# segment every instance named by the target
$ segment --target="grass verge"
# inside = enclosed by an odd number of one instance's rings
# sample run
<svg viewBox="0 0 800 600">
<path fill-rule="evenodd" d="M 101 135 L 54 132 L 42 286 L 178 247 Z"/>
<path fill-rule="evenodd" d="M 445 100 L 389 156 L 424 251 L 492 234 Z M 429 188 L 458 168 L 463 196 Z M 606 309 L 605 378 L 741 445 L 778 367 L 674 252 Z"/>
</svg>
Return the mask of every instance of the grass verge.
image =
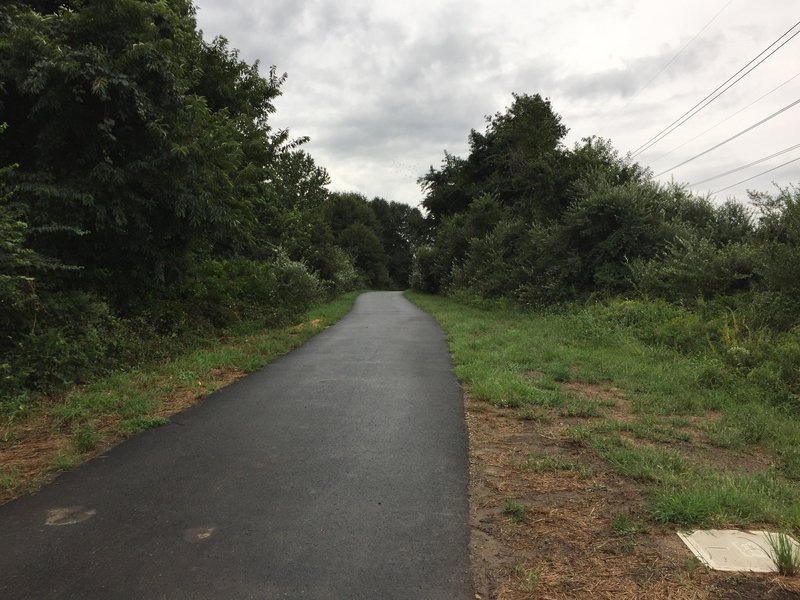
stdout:
<svg viewBox="0 0 800 600">
<path fill-rule="evenodd" d="M 736 582 L 687 564 L 687 550 L 677 540 L 674 530 L 712 526 L 800 530 L 800 473 L 797 469 L 796 448 L 800 446 L 800 416 L 783 401 L 772 401 L 763 380 L 745 377 L 722 367 L 711 349 L 689 353 L 641 339 L 635 322 L 611 323 L 603 306 L 574 306 L 558 312 L 526 312 L 502 303 L 473 302 L 409 293 L 407 297 L 436 318 L 447 334 L 457 376 L 464 386 L 471 452 L 473 524 L 473 565 L 477 564 L 476 587 L 484 597 L 516 597 L 514 564 L 537 571 L 541 593 L 562 597 L 652 597 L 669 589 L 674 598 L 726 597 L 737 585 L 748 594 L 766 595 L 776 582 L 754 575 Z M 524 521 L 513 519 L 515 506 L 525 507 Z M 510 519 L 517 523 L 517 531 L 502 525 Z M 575 569 L 577 556 L 585 569 Z M 707 377 L 711 369 L 721 377 Z"/>
<path fill-rule="evenodd" d="M 314 335 L 342 318 L 350 309 L 358 293 L 352 292 L 312 309 L 295 325 L 276 328 L 265 328 L 254 323 L 240 325 L 230 330 L 216 343 L 198 348 L 172 360 L 122 371 L 72 389 L 59 397 L 47 399 L 23 419 L 8 422 L 0 431 L 0 503 L 35 490 L 60 471 L 71 469 L 128 437 L 168 422 L 169 416 L 194 404 L 200 399 L 299 346 Z"/>
</svg>

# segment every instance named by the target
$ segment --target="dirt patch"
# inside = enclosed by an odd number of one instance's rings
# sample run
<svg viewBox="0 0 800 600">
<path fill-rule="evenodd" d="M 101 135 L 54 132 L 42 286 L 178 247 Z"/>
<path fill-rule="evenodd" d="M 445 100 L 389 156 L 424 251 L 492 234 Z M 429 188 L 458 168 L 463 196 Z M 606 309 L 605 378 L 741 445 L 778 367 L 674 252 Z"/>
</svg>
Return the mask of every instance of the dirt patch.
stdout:
<svg viewBox="0 0 800 600">
<path fill-rule="evenodd" d="M 597 401 L 619 402 L 625 400 L 621 390 L 609 384 L 604 385 L 591 383 L 577 382 L 572 381 L 564 383 L 564 388 L 573 393 Z"/>
<path fill-rule="evenodd" d="M 748 600 L 752 599 L 765 600 L 796 600 L 800 595 L 796 588 L 789 587 L 784 579 L 776 577 L 757 579 L 735 575 L 729 576 L 714 584 L 712 592 L 715 598 L 722 600 Z"/>
<path fill-rule="evenodd" d="M 470 509 L 472 569 L 477 599 L 635 599 L 654 598 L 679 600 L 729 598 L 800 598 L 800 581 L 768 575 L 718 573 L 697 565 L 689 551 L 670 528 L 647 525 L 644 533 L 620 534 L 613 522 L 621 516 L 645 528 L 643 488 L 631 480 L 616 475 L 595 455 L 567 441 L 563 420 L 522 421 L 513 410 L 497 408 L 466 396 L 465 407 L 470 447 Z M 619 393 L 602 386 L 594 387 L 582 384 L 571 391 L 624 402 Z M 516 523 L 502 508 L 507 499 L 526 507 L 520 523 Z"/>
<path fill-rule="evenodd" d="M 169 394 L 162 398 L 158 408 L 152 414 L 159 417 L 168 417 L 194 405 L 201 399 L 210 393 L 228 385 L 242 378 L 246 373 L 242 370 L 231 367 L 219 367 L 213 369 L 200 381 L 195 384 L 176 386 Z M 162 382 L 168 384 L 164 387 L 173 387 L 172 382 Z"/>
<path fill-rule="evenodd" d="M 12 477 L 13 481 L 7 486 L 0 487 L 0 505 L 37 487 L 47 480 L 47 473 L 56 457 L 70 447 L 69 435 L 55 429 L 50 416 L 45 414 L 31 417 L 20 423 L 11 425 L 4 430 L 4 441 L 0 442 L 0 465 L 8 477 Z"/>
</svg>

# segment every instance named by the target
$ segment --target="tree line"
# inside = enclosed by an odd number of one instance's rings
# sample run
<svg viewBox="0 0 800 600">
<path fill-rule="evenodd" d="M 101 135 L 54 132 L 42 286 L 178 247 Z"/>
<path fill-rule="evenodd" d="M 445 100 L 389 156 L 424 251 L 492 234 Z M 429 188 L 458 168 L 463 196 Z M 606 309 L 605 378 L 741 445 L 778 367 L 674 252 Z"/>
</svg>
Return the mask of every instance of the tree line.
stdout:
<svg viewBox="0 0 800 600">
<path fill-rule="evenodd" d="M 330 193 L 328 173 L 302 147 L 307 140 L 271 126 L 274 104 L 286 76 L 244 61 L 222 36 L 207 43 L 198 30 L 191 0 L 39 0 L 5 2 L 0 12 L 0 410 L 20 410 L 40 395 L 57 391 L 99 373 L 149 357 L 171 354 L 197 339 L 249 319 L 275 325 L 298 317 L 309 305 L 343 291 L 365 287 L 406 288 L 414 248 L 428 227 L 419 210 L 379 198 L 370 200 L 357 193 Z"/>
<path fill-rule="evenodd" d="M 411 279 L 413 287 L 424 292 L 465 294 L 486 299 L 506 298 L 527 307 L 563 306 L 576 302 L 606 303 L 620 322 L 636 326 L 654 341 L 688 351 L 713 348 L 722 362 L 742 376 L 764 379 L 777 397 L 800 407 L 800 225 L 800 188 L 789 186 L 772 193 L 750 193 L 750 207 L 733 199 L 718 205 L 690 193 L 685 186 L 654 181 L 650 172 L 617 152 L 608 141 L 590 136 L 568 149 L 563 142 L 567 129 L 547 98 L 515 94 L 510 108 L 487 118 L 485 132 L 469 132 L 469 155 L 465 158 L 446 153 L 439 169 L 432 167 L 419 181 L 425 194 L 423 203 L 434 226 L 432 242 L 416 249 Z"/>
</svg>

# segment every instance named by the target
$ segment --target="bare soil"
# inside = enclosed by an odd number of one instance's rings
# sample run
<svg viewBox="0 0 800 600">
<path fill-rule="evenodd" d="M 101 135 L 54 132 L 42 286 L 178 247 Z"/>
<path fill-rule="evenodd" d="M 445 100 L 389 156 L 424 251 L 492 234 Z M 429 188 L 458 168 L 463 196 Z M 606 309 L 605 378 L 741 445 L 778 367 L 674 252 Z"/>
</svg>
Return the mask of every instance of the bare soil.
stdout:
<svg viewBox="0 0 800 600">
<path fill-rule="evenodd" d="M 476 599 L 655 599 L 800 599 L 799 579 L 767 574 L 727 573 L 712 571 L 699 564 L 671 528 L 649 525 L 643 512 L 645 503 L 644 488 L 636 482 L 616 475 L 591 451 L 575 446 L 566 438 L 566 429 L 587 419 L 558 418 L 521 421 L 515 409 L 503 409 L 466 397 L 465 407 L 470 447 L 471 556 Z M 616 401 L 612 416 L 624 421 L 629 406 L 616 390 L 588 384 L 567 384 L 569 390 L 584 397 Z M 646 524 L 646 532 L 620 536 L 611 524 L 619 514 L 628 515 L 632 522 Z M 580 468 L 553 470 L 531 468 L 529 457 L 560 459 L 560 464 L 577 464 Z M 502 509 L 505 500 L 512 500 L 527 507 L 522 522 L 517 524 Z M 722 451 L 714 448 L 715 460 L 721 462 Z"/>
</svg>

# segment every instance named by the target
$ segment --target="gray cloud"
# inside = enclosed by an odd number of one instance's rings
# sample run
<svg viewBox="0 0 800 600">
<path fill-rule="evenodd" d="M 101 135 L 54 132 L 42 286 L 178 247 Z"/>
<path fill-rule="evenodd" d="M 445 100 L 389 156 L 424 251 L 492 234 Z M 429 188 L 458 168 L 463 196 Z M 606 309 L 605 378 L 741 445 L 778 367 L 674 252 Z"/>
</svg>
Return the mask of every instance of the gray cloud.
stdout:
<svg viewBox="0 0 800 600">
<path fill-rule="evenodd" d="M 539 93 L 550 98 L 571 131 L 570 140 L 594 134 L 613 139 L 622 153 L 635 147 L 707 93 L 786 29 L 791 10 L 782 0 L 766 0 L 757 12 L 745 3 L 734 3 L 640 94 L 636 93 L 711 17 L 720 7 L 678 0 L 668 5 L 624 0 L 563 0 L 558 3 L 533 3 L 520 0 L 496 0 L 491 4 L 477 1 L 406 0 L 405 4 L 360 0 L 277 0 L 262 4 L 249 0 L 199 0 L 198 22 L 208 38 L 223 33 L 248 61 L 259 59 L 265 68 L 273 64 L 290 75 L 273 121 L 276 126 L 313 138 L 307 149 L 330 171 L 335 189 L 350 188 L 415 204 L 421 197 L 415 181 L 432 164 L 439 165 L 444 149 L 463 155 L 469 130 L 484 127 L 483 116 L 504 109 L 511 101 L 511 92 Z M 697 119 L 696 128 L 731 111 L 796 68 L 789 53 L 777 57 Z M 786 121 L 717 156 L 674 175 L 693 179 L 739 160 L 741 165 L 768 152 L 793 131 Z M 687 136 L 676 135 L 658 152 L 664 152 L 693 132 L 687 126 Z M 675 155 L 689 156 L 698 148 L 689 144 Z M 767 101 L 758 110 L 775 110 Z"/>
<path fill-rule="evenodd" d="M 626 59 L 624 66 L 585 74 L 565 76 L 556 82 L 557 88 L 569 98 L 580 99 L 600 97 L 606 99 L 616 96 L 627 99 L 635 95 L 650 82 L 657 83 L 671 82 L 693 76 L 707 64 L 718 56 L 724 47 L 725 41 L 722 35 L 718 34 L 709 39 L 701 39 L 681 52 L 681 50 L 689 40 L 681 40 L 679 44 L 666 46 L 658 53 L 653 55 Z"/>
</svg>

